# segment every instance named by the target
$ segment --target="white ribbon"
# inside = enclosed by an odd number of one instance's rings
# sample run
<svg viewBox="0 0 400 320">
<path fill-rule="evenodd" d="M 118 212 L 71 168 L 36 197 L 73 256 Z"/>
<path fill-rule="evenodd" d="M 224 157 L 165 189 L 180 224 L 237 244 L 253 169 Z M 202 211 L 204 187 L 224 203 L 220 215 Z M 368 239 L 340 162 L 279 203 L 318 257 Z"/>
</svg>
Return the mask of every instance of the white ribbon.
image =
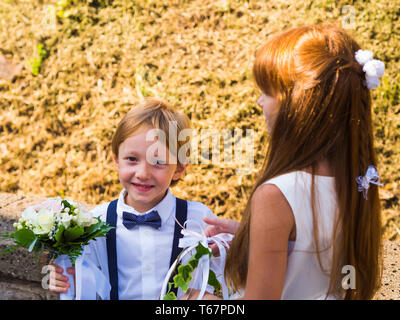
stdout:
<svg viewBox="0 0 400 320">
<path fill-rule="evenodd" d="M 75 296 L 74 290 L 75 292 L 74 286 L 73 275 L 67 273 L 67 268 L 72 267 L 72 263 L 67 255 L 62 255 L 57 257 L 54 261 L 55 264 L 59 266 L 63 269 L 63 275 L 68 277 L 68 283 L 71 285 L 66 293 L 60 293 L 60 300 L 74 300 Z"/>
<path fill-rule="evenodd" d="M 67 255 L 61 256 L 55 260 L 55 263 L 64 269 L 64 274 L 69 277 L 70 289 L 65 293 L 60 293 L 60 300 L 95 300 L 99 297 L 103 300 L 109 300 L 109 296 L 111 288 L 108 279 L 94 263 L 89 259 L 84 259 L 85 254 L 83 254 L 77 258 L 75 262 L 76 295 L 74 292 L 74 284 L 72 275 L 66 273 L 66 268 L 71 267 L 72 265 Z M 86 254 L 90 254 L 90 250 L 86 247 L 85 248 Z"/>
<path fill-rule="evenodd" d="M 382 186 L 384 185 L 380 183 L 380 178 L 377 170 L 375 166 L 370 165 L 367 170 L 365 176 L 360 176 L 356 178 L 356 180 L 358 184 L 358 190 L 359 192 L 363 192 L 363 195 L 366 200 L 368 200 L 367 196 L 368 190 L 370 186 L 371 183 L 377 185 Z"/>
<path fill-rule="evenodd" d="M 379 86 L 380 84 L 379 78 L 383 76 L 385 68 L 384 64 L 381 60 L 373 59 L 373 53 L 368 50 L 363 50 L 359 49 L 355 54 L 355 58 L 359 64 L 363 67 L 363 71 L 365 72 L 365 76 L 366 80 L 365 83 L 368 89 L 373 89 Z"/>
<path fill-rule="evenodd" d="M 210 260 L 210 255 L 204 255 L 200 258 L 192 284 L 194 286 L 200 279 L 201 281 L 200 292 L 196 300 L 201 300 L 203 297 L 207 287 L 210 267 L 213 269 L 222 288 L 223 299 L 225 300 L 229 299 L 227 285 L 226 287 L 224 276 L 224 267 L 226 255 L 226 251 L 229 246 L 228 241 L 233 240 L 233 235 L 225 233 L 216 235 L 208 238 L 203 231 L 201 233 L 186 229 L 182 227 L 181 233 L 185 236 L 179 240 L 179 248 L 185 248 L 171 266 L 167 273 L 162 286 L 160 295 L 160 299 L 163 299 L 171 276 L 177 265 L 184 257 L 190 253 L 201 243 L 203 247 L 208 248 L 209 244 L 214 243 L 217 245 L 221 256 L 218 258 L 212 256 Z M 186 226 L 188 221 L 184 222 Z M 201 278 L 199 279 L 200 274 Z"/>
<path fill-rule="evenodd" d="M 82 259 L 78 259 L 75 266 L 76 274 L 76 300 L 97 300 L 99 296 L 103 300 L 109 300 L 111 287 L 108 280 L 104 274 L 90 260 Z"/>
</svg>

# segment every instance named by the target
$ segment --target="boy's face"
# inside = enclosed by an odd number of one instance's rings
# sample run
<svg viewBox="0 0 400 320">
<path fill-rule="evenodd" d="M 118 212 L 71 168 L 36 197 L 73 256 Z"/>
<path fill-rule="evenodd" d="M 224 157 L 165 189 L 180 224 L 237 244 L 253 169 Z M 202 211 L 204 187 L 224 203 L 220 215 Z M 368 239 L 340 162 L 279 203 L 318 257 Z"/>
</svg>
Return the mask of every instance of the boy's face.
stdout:
<svg viewBox="0 0 400 320">
<path fill-rule="evenodd" d="M 118 158 L 114 156 L 114 159 L 119 176 L 120 182 L 127 192 L 125 202 L 139 212 L 145 212 L 151 209 L 161 201 L 170 185 L 172 180 L 176 180 L 181 176 L 187 165 L 176 165 L 176 159 L 170 159 L 168 149 L 160 142 L 152 140 L 146 142 L 146 135 L 151 128 L 146 126 L 139 129 L 119 146 L 119 153 Z M 155 161 L 162 158 L 163 160 Z"/>
</svg>

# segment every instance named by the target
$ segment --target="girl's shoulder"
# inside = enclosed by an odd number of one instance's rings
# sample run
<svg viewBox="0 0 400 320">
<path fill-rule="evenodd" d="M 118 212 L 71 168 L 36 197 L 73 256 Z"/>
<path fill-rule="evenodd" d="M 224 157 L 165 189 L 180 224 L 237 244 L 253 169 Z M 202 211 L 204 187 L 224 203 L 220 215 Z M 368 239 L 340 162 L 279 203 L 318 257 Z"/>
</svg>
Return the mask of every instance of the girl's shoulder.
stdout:
<svg viewBox="0 0 400 320">
<path fill-rule="evenodd" d="M 311 200 L 312 184 L 312 174 L 302 171 L 295 171 L 277 176 L 264 182 L 259 188 L 268 185 L 272 185 L 276 186 L 289 203 L 295 215 L 304 211 L 306 207 L 308 208 Z M 333 208 L 335 205 L 336 194 L 335 187 L 335 177 L 315 175 L 314 178 L 314 190 L 319 203 L 322 203 L 326 206 L 332 203 Z"/>
<path fill-rule="evenodd" d="M 303 171 L 292 171 L 282 174 L 278 175 L 272 178 L 271 178 L 263 183 L 264 184 L 280 182 L 280 183 L 285 184 L 293 185 L 298 181 L 299 177 L 303 178 L 304 176 L 307 177 L 307 173 Z"/>
<path fill-rule="evenodd" d="M 273 184 L 261 184 L 254 193 L 251 200 L 251 204 L 252 216 L 258 224 L 260 223 L 264 225 L 282 230 L 287 229 L 290 231 L 294 223 L 294 219 L 291 206 L 286 196 L 279 187 Z M 275 213 L 279 211 L 279 215 Z"/>
<path fill-rule="evenodd" d="M 308 193 L 310 189 L 312 181 L 312 174 L 305 171 L 298 170 L 279 175 L 268 180 L 262 184 L 274 184 L 283 192 L 295 189 L 298 190 L 303 190 Z M 330 187 L 334 185 L 334 177 L 328 176 L 314 175 L 314 182 L 319 188 Z"/>
<path fill-rule="evenodd" d="M 282 193 L 288 199 L 288 193 L 291 193 L 294 189 L 301 190 L 305 187 L 305 182 L 302 178 L 302 174 L 298 171 L 291 172 L 279 175 L 267 180 L 257 188 L 256 192 L 260 193 L 260 190 L 269 191 L 269 193 L 274 192 L 274 188 L 276 194 Z"/>
</svg>

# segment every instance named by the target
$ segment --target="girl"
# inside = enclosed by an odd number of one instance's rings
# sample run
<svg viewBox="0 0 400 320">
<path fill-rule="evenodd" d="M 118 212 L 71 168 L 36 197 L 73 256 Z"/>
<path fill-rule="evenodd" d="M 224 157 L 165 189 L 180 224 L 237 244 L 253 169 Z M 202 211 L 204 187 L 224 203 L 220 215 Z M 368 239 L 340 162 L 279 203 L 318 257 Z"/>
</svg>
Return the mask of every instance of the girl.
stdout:
<svg viewBox="0 0 400 320">
<path fill-rule="evenodd" d="M 225 272 L 228 285 L 236 291 L 244 289 L 244 299 L 371 299 L 379 286 L 381 273 L 381 221 L 378 189 L 370 183 L 379 184 L 379 178 L 371 165 L 376 167 L 376 157 L 373 144 L 370 89 L 377 86 L 384 67 L 381 61 L 372 59 L 372 52 L 360 50 L 360 46 L 343 30 L 331 25 L 320 26 L 316 25 L 294 28 L 274 36 L 267 41 L 256 54 L 253 72 L 256 82 L 262 93 L 258 103 L 263 109 L 270 135 L 265 163 L 253 190 L 227 257 Z M 209 219 L 209 234 L 231 231 L 235 232 L 236 224 L 225 220 Z"/>
</svg>

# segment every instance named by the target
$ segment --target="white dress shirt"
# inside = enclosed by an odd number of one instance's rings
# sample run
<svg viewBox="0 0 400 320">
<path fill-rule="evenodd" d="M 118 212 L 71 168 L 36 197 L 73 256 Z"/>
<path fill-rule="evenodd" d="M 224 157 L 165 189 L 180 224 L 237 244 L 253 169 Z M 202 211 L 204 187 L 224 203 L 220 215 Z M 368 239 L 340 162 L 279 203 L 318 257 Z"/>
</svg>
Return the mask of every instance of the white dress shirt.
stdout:
<svg viewBox="0 0 400 320">
<path fill-rule="evenodd" d="M 168 188 L 166 196 L 155 207 L 144 213 L 140 213 L 124 202 L 125 188 L 120 193 L 117 205 L 117 216 L 116 239 L 119 299 L 124 300 L 136 299 L 141 300 L 158 299 L 162 284 L 170 266 L 175 223 L 176 198 Z M 109 276 L 106 243 L 106 238 L 102 237 L 95 241 L 91 241 L 85 250 L 83 259 L 88 259 L 101 270 L 108 280 Z M 184 227 L 198 232 L 205 228 L 204 217 L 215 217 L 211 210 L 201 202 L 188 201 L 187 216 L 188 224 Z M 138 215 L 145 214 L 153 210 L 157 210 L 162 222 L 161 227 L 156 229 L 146 225 L 138 225 L 131 229 L 127 229 L 123 224 L 123 212 L 126 211 Z M 92 211 L 94 216 L 99 216 L 102 221 L 106 221 L 108 202 L 95 207 Z M 182 294 L 181 290 L 178 290 L 178 299 Z"/>
</svg>

